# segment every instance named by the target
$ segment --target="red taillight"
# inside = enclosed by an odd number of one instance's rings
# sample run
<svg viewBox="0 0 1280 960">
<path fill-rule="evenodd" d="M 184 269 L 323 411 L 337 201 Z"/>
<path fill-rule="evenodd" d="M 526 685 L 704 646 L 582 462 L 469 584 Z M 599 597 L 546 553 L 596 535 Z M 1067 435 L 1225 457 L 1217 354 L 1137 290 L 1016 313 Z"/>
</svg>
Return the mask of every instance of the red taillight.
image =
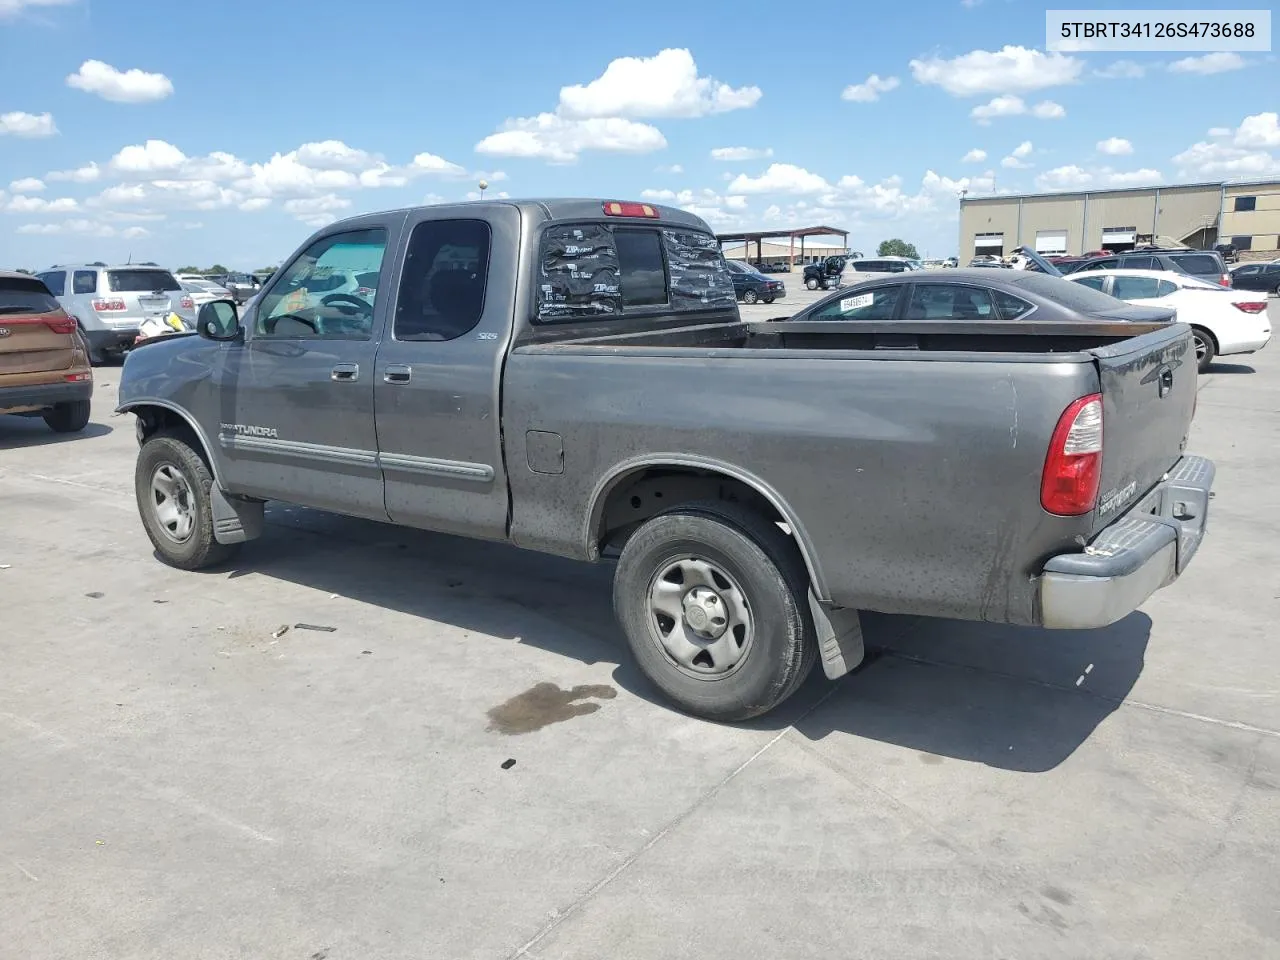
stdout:
<svg viewBox="0 0 1280 960">
<path fill-rule="evenodd" d="M 1101 393 L 1078 398 L 1068 406 L 1059 419 L 1051 438 L 1042 476 L 1041 505 L 1048 513 L 1064 516 L 1078 516 L 1094 510 L 1099 489 L 1103 443 L 1103 410 Z"/>
<path fill-rule="evenodd" d="M 194 309 L 194 301 L 190 296 L 184 295 L 179 299 L 179 306 L 181 309 L 190 310 Z"/>
<path fill-rule="evenodd" d="M 124 300 L 119 298 L 105 299 L 98 298 L 92 301 L 92 307 L 95 312 L 108 312 L 123 311 L 127 309 Z"/>
<path fill-rule="evenodd" d="M 47 320 L 46 324 L 52 333 L 56 334 L 65 335 L 73 334 L 77 328 L 77 322 L 72 318 L 64 316 L 59 318 Z"/>
<path fill-rule="evenodd" d="M 87 371 L 77 373 L 64 375 L 64 381 L 69 382 L 82 382 L 92 380 L 92 373 Z"/>
<path fill-rule="evenodd" d="M 1230 288 L 1232 285 L 1232 280 L 1229 274 L 1225 273 L 1221 275 L 1219 282 L 1221 286 Z"/>
<path fill-rule="evenodd" d="M 1265 302 L 1233 302 L 1233 306 L 1245 313 L 1252 314 L 1258 314 L 1267 310 L 1267 303 Z"/>
<path fill-rule="evenodd" d="M 659 218 L 659 213 L 655 208 L 649 205 L 635 202 L 615 202 L 611 201 L 603 203 L 603 211 L 605 215 L 614 216 L 650 218 Z"/>
</svg>

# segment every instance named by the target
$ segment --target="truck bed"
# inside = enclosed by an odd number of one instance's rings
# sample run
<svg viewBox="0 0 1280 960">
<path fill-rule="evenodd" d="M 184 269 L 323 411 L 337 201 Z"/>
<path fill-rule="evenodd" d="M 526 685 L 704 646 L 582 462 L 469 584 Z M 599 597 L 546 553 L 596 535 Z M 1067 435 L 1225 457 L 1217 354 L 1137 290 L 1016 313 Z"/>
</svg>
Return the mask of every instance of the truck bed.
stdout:
<svg viewBox="0 0 1280 960">
<path fill-rule="evenodd" d="M 1194 403 L 1195 371 L 1189 327 L 1182 324 L 977 324 L 828 322 L 801 324 L 767 322 L 688 325 L 649 331 L 605 330 L 514 345 L 504 376 L 503 423 L 512 496 L 511 537 L 517 544 L 574 556 L 594 556 L 593 530 L 583 524 L 597 497 L 625 472 L 667 462 L 742 478 L 790 509 L 790 527 L 809 558 L 818 596 L 852 608 L 1031 624 L 1038 622 L 1034 584 L 1047 556 L 1078 549 L 1159 481 L 1181 454 Z M 1100 498 L 1108 510 L 1074 518 L 1047 514 L 1039 503 L 1040 479 L 1050 438 L 1062 412 L 1076 398 L 1103 393 L 1106 437 Z M 550 435 L 563 445 L 563 472 L 551 476 L 531 466 Z M 1157 394 L 1156 375 L 1172 371 L 1170 392 Z"/>
</svg>

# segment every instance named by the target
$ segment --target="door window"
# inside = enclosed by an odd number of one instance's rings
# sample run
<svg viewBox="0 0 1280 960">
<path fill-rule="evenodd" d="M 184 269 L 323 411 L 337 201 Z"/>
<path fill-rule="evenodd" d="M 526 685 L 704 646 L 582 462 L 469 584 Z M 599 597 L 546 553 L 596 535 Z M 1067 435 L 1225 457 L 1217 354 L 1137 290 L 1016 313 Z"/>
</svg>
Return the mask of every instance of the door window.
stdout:
<svg viewBox="0 0 1280 960">
<path fill-rule="evenodd" d="M 1160 280 L 1156 278 L 1117 276 L 1114 280 L 1112 294 L 1116 298 L 1124 300 L 1151 299 L 1160 297 Z"/>
<path fill-rule="evenodd" d="M 469 333 L 479 322 L 483 312 L 491 243 L 491 230 L 486 222 L 478 220 L 427 220 L 414 227 L 408 246 L 396 307 L 393 331 L 396 341 L 448 341 Z M 364 286 L 373 281 L 370 297 L 376 295 L 377 274 L 371 271 L 355 277 Z"/>
<path fill-rule="evenodd" d="M 1090 287 L 1101 292 L 1107 279 L 1105 276 L 1083 276 L 1079 279 L 1072 278 L 1072 282 L 1082 286 Z"/>
<path fill-rule="evenodd" d="M 952 284 L 916 283 L 907 310 L 907 320 L 941 321 L 945 320 L 972 321 L 995 319 L 995 312 L 989 291 L 984 288 Z"/>
<path fill-rule="evenodd" d="M 1007 321 L 1014 320 L 1024 316 L 1034 308 L 1032 304 L 1013 295 L 999 290 L 992 290 L 991 295 L 996 307 L 997 314 L 1000 320 Z"/>
<path fill-rule="evenodd" d="M 91 294 L 97 292 L 97 279 L 98 275 L 96 270 L 90 270 L 86 271 L 76 270 L 73 275 L 73 294 Z"/>
<path fill-rule="evenodd" d="M 1120 266 L 1127 269 L 1155 270 L 1160 269 L 1160 265 L 1154 257 L 1148 256 L 1130 256 L 1122 258 L 1120 262 Z"/>
<path fill-rule="evenodd" d="M 65 271 L 52 271 L 39 274 L 38 278 L 44 282 L 54 296 L 63 296 L 65 293 L 65 281 L 66 275 Z"/>
<path fill-rule="evenodd" d="M 1116 258 L 1110 258 L 1087 263 L 1080 268 L 1081 272 L 1093 270 L 1106 269 L 1112 269 L 1117 267 L 1118 261 Z"/>
<path fill-rule="evenodd" d="M 869 321 L 892 320 L 902 288 L 901 285 L 892 285 L 845 295 L 832 300 L 813 314 L 809 319 L 818 320 L 850 320 Z"/>
<path fill-rule="evenodd" d="M 1195 276 L 1217 275 L 1223 272 L 1215 255 L 1205 254 L 1192 254 L 1188 255 L 1178 255 L 1171 257 L 1172 262 L 1183 272 Z"/>
<path fill-rule="evenodd" d="M 274 339 L 316 339 L 367 340 L 371 337 L 378 290 L 360 281 L 363 274 L 380 274 L 387 241 L 387 232 L 379 227 L 329 235 L 314 242 L 300 256 L 287 266 L 262 301 L 256 317 L 255 336 Z"/>
</svg>

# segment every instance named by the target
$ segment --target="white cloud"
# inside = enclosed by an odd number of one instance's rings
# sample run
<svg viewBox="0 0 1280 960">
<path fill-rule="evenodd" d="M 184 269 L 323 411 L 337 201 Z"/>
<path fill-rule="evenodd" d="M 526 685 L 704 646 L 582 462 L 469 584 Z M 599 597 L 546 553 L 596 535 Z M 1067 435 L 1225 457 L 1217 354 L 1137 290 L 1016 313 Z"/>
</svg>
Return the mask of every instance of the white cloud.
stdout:
<svg viewBox="0 0 1280 960">
<path fill-rule="evenodd" d="M 0 136 L 10 135 L 22 138 L 39 138 L 52 136 L 59 133 L 51 113 L 46 113 L 36 115 L 18 111 L 0 114 Z"/>
<path fill-rule="evenodd" d="M 415 155 L 410 165 L 411 172 L 416 173 L 455 176 L 463 176 L 466 172 L 464 168 L 457 164 L 448 161 L 434 154 L 423 152 Z M 499 170 L 492 174 L 488 175 L 488 179 L 495 180 L 506 179 L 506 175 Z M 479 176 L 485 176 L 482 172 Z"/>
<path fill-rule="evenodd" d="M 350 147 L 340 140 L 327 140 L 323 141 L 306 143 L 297 148 L 296 155 L 299 162 L 309 167 L 320 170 L 335 169 L 361 170 L 370 167 L 377 159 L 366 151 Z"/>
<path fill-rule="evenodd" d="M 501 131 L 490 135 L 479 142 L 474 149 L 481 154 L 544 159 L 554 163 L 573 163 L 584 150 L 626 153 L 646 153 L 665 148 L 668 142 L 658 129 L 650 125 L 616 117 L 570 120 L 556 114 L 542 113 L 535 117 L 510 119 L 505 122 Z"/>
<path fill-rule="evenodd" d="M 1066 116 L 1065 108 L 1053 101 L 1046 100 L 1038 103 L 1031 109 L 1032 115 L 1039 119 L 1060 119 Z"/>
<path fill-rule="evenodd" d="M 724 197 L 724 205 L 731 210 L 743 210 L 747 208 L 748 204 L 748 198 L 740 195 L 729 195 Z"/>
<path fill-rule="evenodd" d="M 1079 77 L 1085 63 L 1078 58 L 1008 45 L 995 52 L 976 50 L 950 60 L 935 57 L 909 61 L 913 76 L 918 83 L 939 86 L 954 96 L 967 96 L 1026 92 L 1074 83 Z"/>
<path fill-rule="evenodd" d="M 899 78 L 892 76 L 883 79 L 879 75 L 872 73 L 863 83 L 848 85 L 841 94 L 842 99 L 857 102 L 872 102 L 878 100 L 881 94 L 892 91 L 900 85 Z"/>
<path fill-rule="evenodd" d="M 10 212 L 21 213 L 31 213 L 54 214 L 75 212 L 80 207 L 77 200 L 65 197 L 47 201 L 43 198 L 20 195 L 15 195 L 10 198 L 4 209 Z"/>
<path fill-rule="evenodd" d="M 670 175 L 681 174 L 684 172 L 682 165 L 678 164 L 671 164 L 669 165 L 661 165 L 655 168 L 655 172 L 662 174 L 666 174 Z"/>
<path fill-rule="evenodd" d="M 775 163 L 770 165 L 761 176 L 754 178 L 741 174 L 731 181 L 727 189 L 733 194 L 782 193 L 799 194 L 817 193 L 829 189 L 829 185 L 824 178 L 805 169 L 791 164 Z"/>
<path fill-rule="evenodd" d="M 1031 141 L 1022 141 L 1011 153 L 1011 155 L 1018 158 L 1024 158 L 1031 155 L 1034 149 L 1033 145 Z"/>
<path fill-rule="evenodd" d="M 337 212 L 345 210 L 351 206 L 351 200 L 330 193 L 315 197 L 297 198 L 286 201 L 283 206 L 285 211 L 304 223 L 316 227 L 323 226 L 333 221 Z"/>
<path fill-rule="evenodd" d="M 1103 171 L 1101 179 L 1104 184 L 1111 187 L 1130 186 L 1142 186 L 1151 185 L 1163 182 L 1164 178 L 1160 171 L 1149 168 L 1142 168 L 1134 171 L 1120 172 L 1107 170 Z"/>
<path fill-rule="evenodd" d="M 271 205 L 272 201 L 270 198 L 262 197 L 253 197 L 240 202 L 237 206 L 241 211 L 250 212 L 255 212 L 266 208 Z"/>
<path fill-rule="evenodd" d="M 1132 143 L 1126 139 L 1114 136 L 1097 142 L 1096 148 L 1099 153 L 1115 156 L 1128 155 L 1134 153 Z"/>
<path fill-rule="evenodd" d="M 979 148 L 973 148 L 966 153 L 962 159 L 962 162 L 969 163 L 979 163 L 984 162 L 987 158 L 987 152 Z"/>
<path fill-rule="evenodd" d="M 1066 165 L 1052 169 L 1041 174 L 1036 178 L 1036 185 L 1043 190 L 1069 190 L 1085 188 L 1093 183 L 1093 175 L 1077 165 Z"/>
<path fill-rule="evenodd" d="M 981 125 L 989 125 L 992 119 L 1000 117 L 1020 115 L 1026 113 L 1026 104 L 1020 97 L 1013 95 L 1002 95 L 994 98 L 985 104 L 974 107 L 969 115 Z"/>
<path fill-rule="evenodd" d="M 16 232 L 22 234 L 71 234 L 101 237 L 110 237 L 118 235 L 116 229 L 108 224 L 86 219 L 72 219 L 59 223 L 33 224 L 25 224 L 18 227 Z"/>
<path fill-rule="evenodd" d="M 45 184 L 42 180 L 32 177 L 28 177 L 15 180 L 10 183 L 10 189 L 17 193 L 29 194 L 43 191 L 45 188 Z"/>
<path fill-rule="evenodd" d="M 1219 138 L 1231 136 L 1233 132 L 1231 128 L 1225 127 L 1212 127 L 1207 132 L 1207 136 L 1215 138 Z"/>
<path fill-rule="evenodd" d="M 465 199 L 469 201 L 477 201 L 483 199 L 509 199 L 510 195 L 507 191 L 502 191 L 486 193 L 483 198 L 478 190 L 468 191 L 465 195 Z"/>
<path fill-rule="evenodd" d="M 149 139 L 142 145 L 129 145 L 124 147 L 111 159 L 110 164 L 115 171 L 121 173 L 151 174 L 158 172 L 171 172 L 179 169 L 187 162 L 187 158 L 181 150 L 165 141 L 157 139 Z"/>
<path fill-rule="evenodd" d="M 104 62 L 92 59 L 84 62 L 77 72 L 67 76 L 66 85 L 93 94 L 110 101 L 122 103 L 141 103 L 162 100 L 173 94 L 174 88 L 168 77 L 160 73 L 150 73 L 134 68 L 122 72 Z"/>
<path fill-rule="evenodd" d="M 1234 136 L 1234 143 L 1240 147 L 1269 148 L 1280 147 L 1280 116 L 1275 112 L 1267 112 L 1245 117 Z"/>
<path fill-rule="evenodd" d="M 1232 71 L 1244 68 L 1248 64 L 1238 53 L 1219 51 L 1177 60 L 1169 64 L 1168 68 L 1171 72 L 1201 75 L 1209 75 Z"/>
<path fill-rule="evenodd" d="M 120 236 L 125 239 L 135 239 L 144 238 L 150 235 L 150 231 L 143 227 L 139 226 L 133 226 L 127 228 L 121 232 Z"/>
<path fill-rule="evenodd" d="M 696 117 L 754 106 L 761 97 L 760 88 L 753 86 L 733 88 L 710 77 L 700 76 L 692 54 L 688 49 L 665 49 L 651 57 L 621 57 L 610 62 L 600 77 L 586 84 L 563 87 L 560 92 L 558 113 L 568 120 L 580 120 L 631 117 L 641 118 Z"/>
<path fill-rule="evenodd" d="M 753 148 L 741 146 L 713 148 L 710 152 L 711 159 L 722 161 L 746 161 L 766 158 L 774 156 L 772 148 Z"/>
<path fill-rule="evenodd" d="M 1143 65 L 1134 61 L 1121 59 L 1093 72 L 1094 76 L 1104 79 L 1138 79 L 1145 75 L 1146 69 Z"/>
<path fill-rule="evenodd" d="M 61 6 L 69 5 L 76 2 L 76 0 L 0 0 L 0 20 L 16 17 L 27 8 Z"/>
<path fill-rule="evenodd" d="M 50 181 L 67 181 L 79 183 L 97 182 L 101 175 L 101 171 L 96 162 L 90 162 L 84 166 L 71 170 L 53 171 L 46 174 L 46 179 Z"/>
</svg>

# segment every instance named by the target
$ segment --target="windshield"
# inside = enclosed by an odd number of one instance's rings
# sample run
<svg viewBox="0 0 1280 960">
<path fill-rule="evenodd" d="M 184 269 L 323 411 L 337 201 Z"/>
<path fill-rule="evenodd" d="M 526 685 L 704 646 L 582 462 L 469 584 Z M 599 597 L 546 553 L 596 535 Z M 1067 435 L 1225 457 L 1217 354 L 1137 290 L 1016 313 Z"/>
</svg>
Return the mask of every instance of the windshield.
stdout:
<svg viewBox="0 0 1280 960">
<path fill-rule="evenodd" d="M 1011 271 L 1006 279 L 1030 291 L 1077 311 L 1092 314 L 1108 314 L 1125 305 L 1122 301 L 1075 281 L 1046 275 L 1036 271 Z"/>
<path fill-rule="evenodd" d="M 177 291 L 181 289 L 178 283 L 168 271 L 152 269 L 117 269 L 108 271 L 108 289 L 113 292 L 136 292 Z"/>
<path fill-rule="evenodd" d="M 0 313 L 6 314 L 23 313 L 50 313 L 59 309 L 59 304 L 41 281 L 33 277 L 29 279 L 17 278 L 0 278 Z"/>
</svg>

